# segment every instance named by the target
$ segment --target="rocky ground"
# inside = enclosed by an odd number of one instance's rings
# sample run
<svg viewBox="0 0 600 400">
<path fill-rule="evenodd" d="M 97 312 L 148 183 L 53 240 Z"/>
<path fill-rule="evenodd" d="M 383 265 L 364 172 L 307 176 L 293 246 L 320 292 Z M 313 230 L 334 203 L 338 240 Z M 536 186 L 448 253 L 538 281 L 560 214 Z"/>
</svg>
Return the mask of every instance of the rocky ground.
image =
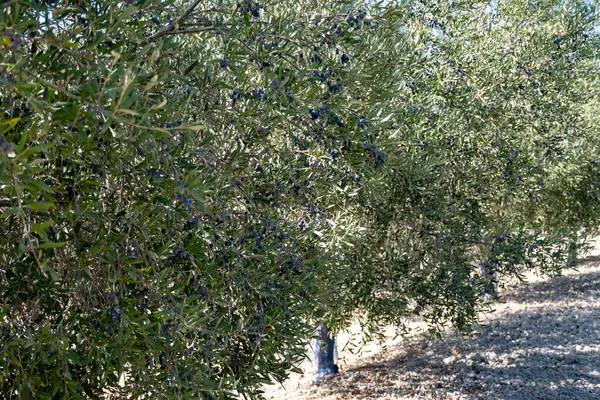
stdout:
<svg viewBox="0 0 600 400">
<path fill-rule="evenodd" d="M 577 400 L 600 399 L 600 257 L 597 252 L 582 261 L 578 270 L 566 272 L 563 277 L 551 279 L 531 277 L 529 285 L 504 293 L 494 312 L 484 317 L 484 326 L 478 327 L 476 337 L 467 340 L 451 335 L 440 341 L 429 341 L 416 335 L 409 339 L 399 340 L 372 356 L 350 359 L 337 375 L 317 385 L 312 384 L 312 376 L 298 375 L 283 386 L 267 390 L 268 399 L 304 400 L 381 399 L 502 399 Z"/>
</svg>

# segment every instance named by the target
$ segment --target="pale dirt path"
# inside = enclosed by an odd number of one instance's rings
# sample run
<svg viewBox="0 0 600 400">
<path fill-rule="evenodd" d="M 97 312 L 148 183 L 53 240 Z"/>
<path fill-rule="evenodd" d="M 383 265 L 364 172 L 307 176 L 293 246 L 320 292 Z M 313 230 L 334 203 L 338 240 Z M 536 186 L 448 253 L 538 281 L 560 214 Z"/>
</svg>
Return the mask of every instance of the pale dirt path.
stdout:
<svg viewBox="0 0 600 400">
<path fill-rule="evenodd" d="M 484 316 L 483 321 L 489 327 L 479 327 L 477 336 L 468 341 L 450 335 L 442 341 L 430 342 L 417 335 L 405 340 L 388 338 L 383 344 L 370 343 L 360 356 L 340 351 L 342 358 L 341 373 L 318 386 L 312 385 L 314 366 L 308 361 L 301 366 L 307 375 L 294 375 L 285 383 L 285 387 L 274 386 L 267 389 L 267 399 L 278 400 L 415 399 L 438 399 L 585 400 L 600 399 L 600 241 L 596 241 L 594 251 L 583 260 L 578 271 L 567 271 L 562 278 L 541 278 L 533 274 L 528 276 L 529 284 L 506 292 L 491 314 Z M 348 336 L 340 339 L 342 347 Z M 414 321 L 414 327 L 423 326 Z M 387 335 L 394 334 L 390 328 Z"/>
</svg>

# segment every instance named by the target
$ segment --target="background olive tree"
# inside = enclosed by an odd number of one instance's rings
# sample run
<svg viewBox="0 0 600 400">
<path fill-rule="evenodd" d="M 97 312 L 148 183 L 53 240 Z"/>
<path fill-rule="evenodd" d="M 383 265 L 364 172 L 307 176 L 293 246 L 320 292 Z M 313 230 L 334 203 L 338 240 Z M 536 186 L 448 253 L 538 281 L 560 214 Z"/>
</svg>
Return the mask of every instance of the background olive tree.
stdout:
<svg viewBox="0 0 600 400">
<path fill-rule="evenodd" d="M 336 282 L 347 294 L 336 306 L 344 324 L 359 309 L 367 312 L 366 324 L 376 332 L 384 323 L 401 323 L 402 316 L 421 315 L 435 326 L 449 321 L 466 330 L 494 292 L 494 285 L 499 279 L 521 278 L 526 270 L 536 268 L 542 273 L 557 274 L 566 266 L 573 266 L 574 255 L 597 230 L 599 213 L 595 199 L 598 195 L 598 126 L 591 108 L 598 102 L 598 65 L 597 6 L 588 2 L 499 2 L 493 6 L 485 2 L 410 2 L 398 4 L 394 41 L 386 58 L 397 74 L 379 113 L 368 117 L 372 127 L 379 135 L 380 150 L 388 156 L 380 175 L 367 181 L 356 201 L 353 215 L 363 230 L 355 235 L 354 247 L 343 253 L 348 274 L 329 267 L 327 281 Z"/>
</svg>

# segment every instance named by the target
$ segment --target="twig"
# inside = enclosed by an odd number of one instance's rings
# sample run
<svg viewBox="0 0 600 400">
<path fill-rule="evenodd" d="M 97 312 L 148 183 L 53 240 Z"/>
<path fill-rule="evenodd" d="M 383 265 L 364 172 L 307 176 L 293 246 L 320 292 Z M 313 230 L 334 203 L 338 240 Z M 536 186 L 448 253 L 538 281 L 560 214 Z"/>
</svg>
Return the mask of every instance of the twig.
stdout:
<svg viewBox="0 0 600 400">
<path fill-rule="evenodd" d="M 181 25 L 194 9 L 202 0 L 194 0 L 184 11 L 178 18 L 163 29 L 150 36 L 142 42 L 142 46 L 148 44 L 158 40 L 163 37 L 171 34 L 180 25 Z"/>
<path fill-rule="evenodd" d="M 187 34 L 192 33 L 196 33 L 214 30 L 217 30 L 217 27 L 213 26 L 208 27 L 192 29 L 178 30 L 174 30 L 165 32 L 161 37 L 167 36 L 170 35 Z"/>
<path fill-rule="evenodd" d="M 72 93 L 65 89 L 53 83 L 35 75 L 35 74 L 28 70 L 24 69 L 23 71 L 44 85 L 49 87 L 66 95 L 71 98 L 80 102 L 81 102 L 81 97 L 77 95 Z"/>
</svg>

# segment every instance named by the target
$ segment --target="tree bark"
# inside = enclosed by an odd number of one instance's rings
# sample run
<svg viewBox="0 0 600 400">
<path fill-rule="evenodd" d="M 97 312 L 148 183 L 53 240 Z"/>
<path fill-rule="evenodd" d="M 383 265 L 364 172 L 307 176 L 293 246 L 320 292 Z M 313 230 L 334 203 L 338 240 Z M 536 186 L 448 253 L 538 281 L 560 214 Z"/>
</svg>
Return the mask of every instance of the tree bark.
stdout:
<svg viewBox="0 0 600 400">
<path fill-rule="evenodd" d="M 317 369 L 317 379 L 325 376 L 332 375 L 338 372 L 339 368 L 335 363 L 335 339 L 329 334 L 329 330 L 325 324 L 321 323 L 318 328 L 318 338 L 316 341 L 314 352 L 314 356 Z"/>
</svg>

